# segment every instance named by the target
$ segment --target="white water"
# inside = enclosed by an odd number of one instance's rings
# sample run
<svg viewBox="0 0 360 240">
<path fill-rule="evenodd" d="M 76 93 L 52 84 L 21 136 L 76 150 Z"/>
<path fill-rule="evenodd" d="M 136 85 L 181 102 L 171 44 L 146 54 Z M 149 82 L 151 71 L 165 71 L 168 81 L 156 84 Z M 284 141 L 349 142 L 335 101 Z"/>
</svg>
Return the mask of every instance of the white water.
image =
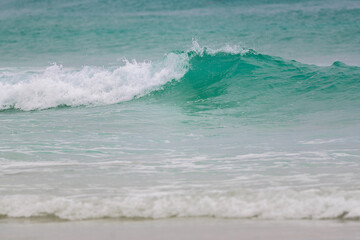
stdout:
<svg viewBox="0 0 360 240">
<path fill-rule="evenodd" d="M 139 63 L 134 60 L 131 62 L 125 60 L 125 65 L 114 69 L 108 69 L 96 67 L 84 67 L 80 70 L 68 70 L 56 64 L 47 68 L 41 73 L 34 73 L 28 72 L 16 74 L 10 74 L 7 72 L 0 73 L 0 105 L 0 109 L 5 109 L 12 108 L 24 110 L 46 109 L 63 105 L 69 106 L 92 105 L 99 105 L 112 104 L 130 100 L 136 97 L 141 96 L 171 80 L 175 79 L 179 79 L 187 72 L 188 66 L 188 58 L 186 54 L 177 54 L 169 53 L 161 63 L 143 62 Z"/>
<path fill-rule="evenodd" d="M 26 217 L 55 216 L 62 219 L 74 220 L 102 218 L 106 217 L 115 218 L 145 218 L 196 217 L 237 218 L 282 219 L 334 219 L 338 218 L 351 219 L 356 219 L 360 217 L 360 191 L 348 191 L 332 189 L 312 189 L 301 191 L 286 189 L 271 189 L 258 191 L 242 189 L 238 191 L 213 191 L 193 192 L 195 191 L 165 193 L 135 192 L 128 193 L 124 196 L 109 197 L 89 196 L 57 197 L 53 196 L 29 195 L 17 195 L 0 197 L 0 215 L 11 217 Z"/>
</svg>

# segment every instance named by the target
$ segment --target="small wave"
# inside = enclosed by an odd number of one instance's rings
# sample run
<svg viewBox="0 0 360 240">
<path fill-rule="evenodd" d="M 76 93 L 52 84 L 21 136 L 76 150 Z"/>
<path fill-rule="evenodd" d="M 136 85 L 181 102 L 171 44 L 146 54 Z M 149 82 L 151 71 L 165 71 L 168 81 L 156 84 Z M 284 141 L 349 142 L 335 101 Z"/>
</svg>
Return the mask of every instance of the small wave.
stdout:
<svg viewBox="0 0 360 240">
<path fill-rule="evenodd" d="M 270 190 L 256 191 L 244 190 L 242 191 L 221 191 L 188 193 L 190 192 L 142 194 L 136 194 L 109 198 L 90 196 L 86 198 L 25 195 L 4 196 L 0 197 L 0 215 L 7 217 L 44 217 L 55 216 L 61 219 L 70 220 L 79 220 L 105 218 L 132 218 L 155 219 L 175 217 L 200 217 L 278 219 L 341 219 L 355 220 L 360 218 L 360 191 L 352 191 L 308 190 L 304 191 L 286 190 Z"/>
<path fill-rule="evenodd" d="M 18 73 L 22 75 L 0 73 L 0 109 L 14 109 L 29 110 L 44 109 L 62 106 L 101 105 L 112 104 L 129 100 L 144 95 L 152 89 L 156 88 L 173 79 L 179 79 L 188 71 L 188 56 L 185 54 L 179 54 L 169 53 L 161 63 L 143 62 L 139 63 L 134 60 L 132 62 L 125 60 L 125 65 L 111 70 L 103 68 L 87 66 L 78 71 L 65 69 L 60 65 L 55 64 L 47 69 L 42 73 Z"/>
<path fill-rule="evenodd" d="M 243 106 L 240 112 L 246 113 L 252 111 L 257 114 L 274 109 L 287 111 L 293 109 L 298 112 L 307 111 L 303 106 L 318 106 L 323 109 L 323 104 L 311 104 L 312 102 L 333 101 L 333 104 L 326 104 L 341 109 L 342 100 L 349 101 L 359 100 L 358 93 L 359 89 L 358 78 L 360 67 L 351 67 L 336 61 L 332 66 L 324 67 L 302 64 L 298 62 L 258 53 L 253 50 L 229 45 L 216 49 L 200 46 L 195 40 L 192 47 L 187 51 L 169 52 L 160 62 L 147 62 L 125 61 L 125 65 L 111 69 L 87 66 L 79 70 L 70 70 L 55 64 L 41 73 L 19 71 L 12 73 L 5 70 L 0 71 L 0 110 L 12 109 L 29 110 L 44 109 L 63 106 L 102 105 L 112 104 L 131 100 L 152 93 L 149 97 L 159 96 L 166 102 L 176 102 L 191 104 L 194 108 L 205 109 L 218 109 Z"/>
</svg>

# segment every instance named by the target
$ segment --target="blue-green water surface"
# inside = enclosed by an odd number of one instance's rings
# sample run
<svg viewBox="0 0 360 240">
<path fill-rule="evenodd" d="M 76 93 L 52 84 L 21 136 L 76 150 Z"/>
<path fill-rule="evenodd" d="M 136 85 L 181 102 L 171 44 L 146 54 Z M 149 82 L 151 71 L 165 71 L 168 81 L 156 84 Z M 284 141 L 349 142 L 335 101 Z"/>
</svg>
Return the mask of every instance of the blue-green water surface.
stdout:
<svg viewBox="0 0 360 240">
<path fill-rule="evenodd" d="M 5 0 L 0 3 L 0 217 L 54 217 L 70 220 L 106 218 L 142 218 L 197 217 L 283 219 L 345 219 L 358 220 L 360 216 L 360 54 L 360 5 L 358 1 L 165 1 L 161 0 L 149 1 L 13 1 Z"/>
</svg>

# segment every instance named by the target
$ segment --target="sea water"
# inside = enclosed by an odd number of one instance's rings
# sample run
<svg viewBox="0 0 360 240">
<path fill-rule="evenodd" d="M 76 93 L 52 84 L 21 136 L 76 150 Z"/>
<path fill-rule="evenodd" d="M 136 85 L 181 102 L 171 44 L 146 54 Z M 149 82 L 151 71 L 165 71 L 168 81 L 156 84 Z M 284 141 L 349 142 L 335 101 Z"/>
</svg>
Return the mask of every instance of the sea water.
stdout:
<svg viewBox="0 0 360 240">
<path fill-rule="evenodd" d="M 79 1 L 3 0 L 0 4 L 0 215 L 4 218 L 54 217 L 67 220 L 97 219 L 101 218 L 144 219 L 179 217 L 246 218 L 253 219 L 360 219 L 360 3 L 356 1 L 207 1 L 164 1 L 111 1 L 85 0 Z"/>
</svg>

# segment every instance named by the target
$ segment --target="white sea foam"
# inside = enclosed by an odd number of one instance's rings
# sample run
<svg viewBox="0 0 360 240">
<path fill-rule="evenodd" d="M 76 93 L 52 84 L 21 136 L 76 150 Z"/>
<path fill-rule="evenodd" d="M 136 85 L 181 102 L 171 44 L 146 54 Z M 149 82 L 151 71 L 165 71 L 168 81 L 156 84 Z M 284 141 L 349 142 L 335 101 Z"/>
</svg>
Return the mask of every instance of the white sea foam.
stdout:
<svg viewBox="0 0 360 240">
<path fill-rule="evenodd" d="M 56 64 L 48 68 L 42 73 L 25 73 L 14 74 L 2 73 L 0 77 L 0 109 L 14 108 L 24 110 L 44 109 L 64 105 L 72 106 L 87 105 L 97 105 L 112 104 L 133 99 L 134 97 L 141 96 L 171 80 L 175 79 L 179 79 L 187 72 L 189 61 L 187 54 L 178 54 L 170 53 L 165 57 L 163 62 L 159 63 L 129 61 L 125 60 L 125 65 L 114 69 L 108 69 L 96 67 L 84 67 L 80 70 L 68 70 Z"/>
<path fill-rule="evenodd" d="M 298 143 L 305 144 L 315 145 L 318 144 L 324 144 L 329 143 L 342 142 L 345 140 L 343 139 L 313 139 L 315 140 L 305 141 L 301 141 Z"/>
<path fill-rule="evenodd" d="M 192 51 L 201 56 L 203 56 L 205 52 L 206 53 L 212 55 L 214 55 L 218 53 L 222 53 L 235 54 L 233 55 L 240 54 L 245 54 L 249 52 L 249 49 L 247 49 L 243 48 L 238 45 L 228 45 L 228 44 L 220 48 L 216 48 L 204 47 L 200 46 L 200 44 L 194 39 L 193 38 L 191 50 Z"/>
<path fill-rule="evenodd" d="M 101 218 L 107 217 L 114 218 L 144 218 L 195 217 L 240 218 L 283 219 L 333 219 L 337 218 L 350 219 L 358 219 L 360 215 L 360 191 L 322 190 L 309 190 L 303 191 L 271 189 L 267 190 L 218 191 L 198 192 L 168 192 L 148 194 L 139 192 L 116 197 L 65 197 L 26 195 L 0 196 L 0 215 L 11 217 L 23 217 L 56 216 L 62 219 L 75 220 Z"/>
</svg>

